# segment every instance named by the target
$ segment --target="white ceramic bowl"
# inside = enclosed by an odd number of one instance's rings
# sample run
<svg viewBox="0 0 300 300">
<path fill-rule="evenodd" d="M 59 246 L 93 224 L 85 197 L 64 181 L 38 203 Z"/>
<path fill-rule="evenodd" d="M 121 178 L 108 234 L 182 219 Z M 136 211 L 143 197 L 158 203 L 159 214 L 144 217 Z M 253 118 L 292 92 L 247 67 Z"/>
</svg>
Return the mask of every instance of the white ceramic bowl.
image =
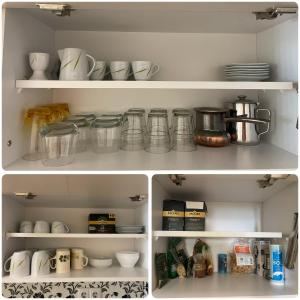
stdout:
<svg viewBox="0 0 300 300">
<path fill-rule="evenodd" d="M 90 266 L 98 268 L 102 268 L 111 266 L 112 264 L 112 258 L 106 257 L 102 257 L 98 258 L 89 258 L 89 262 Z"/>
<path fill-rule="evenodd" d="M 140 254 L 138 253 L 140 252 L 132 251 L 120 251 L 116 253 L 116 257 L 122 267 L 127 268 L 133 268 L 139 259 Z"/>
</svg>

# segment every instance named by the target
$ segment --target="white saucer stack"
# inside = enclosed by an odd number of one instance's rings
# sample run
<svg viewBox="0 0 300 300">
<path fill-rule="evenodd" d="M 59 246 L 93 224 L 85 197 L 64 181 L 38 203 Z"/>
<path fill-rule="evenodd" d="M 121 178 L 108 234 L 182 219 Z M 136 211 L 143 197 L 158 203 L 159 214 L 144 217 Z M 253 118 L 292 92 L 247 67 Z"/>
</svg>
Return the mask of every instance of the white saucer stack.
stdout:
<svg viewBox="0 0 300 300">
<path fill-rule="evenodd" d="M 270 65 L 267 63 L 233 63 L 235 64 L 226 65 L 225 68 L 225 76 L 227 80 L 234 81 L 261 81 L 266 80 L 270 78 Z"/>
</svg>

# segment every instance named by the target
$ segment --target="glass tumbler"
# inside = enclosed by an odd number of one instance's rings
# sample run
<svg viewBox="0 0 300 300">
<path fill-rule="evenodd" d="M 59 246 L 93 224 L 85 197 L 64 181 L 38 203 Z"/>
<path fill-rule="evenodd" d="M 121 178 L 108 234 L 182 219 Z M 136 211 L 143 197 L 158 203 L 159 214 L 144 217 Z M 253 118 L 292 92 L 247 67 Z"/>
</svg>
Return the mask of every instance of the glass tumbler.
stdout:
<svg viewBox="0 0 300 300">
<path fill-rule="evenodd" d="M 78 113 L 73 116 L 78 117 L 82 117 L 80 118 L 84 117 L 87 121 L 89 124 L 90 126 L 95 119 L 96 119 L 96 115 L 93 113 Z"/>
<path fill-rule="evenodd" d="M 141 113 L 143 117 L 143 129 L 145 133 L 147 131 L 146 120 L 146 113 L 145 109 L 141 108 L 131 108 L 127 111 L 130 112 L 134 112 Z M 146 137 L 146 134 L 143 136 Z"/>
<path fill-rule="evenodd" d="M 145 137 L 146 133 L 145 129 L 144 120 L 143 114 L 139 112 L 127 112 L 124 114 L 124 118 L 122 126 L 121 141 L 121 148 L 122 150 L 131 151 L 135 151 L 144 149 L 145 141 Z"/>
<path fill-rule="evenodd" d="M 156 113 L 149 113 L 148 117 L 147 128 L 148 133 L 147 138 L 146 146 L 145 150 L 148 152 L 155 153 L 165 153 L 170 151 L 171 146 L 167 114 L 163 113 L 159 113 L 155 112 Z"/>
<path fill-rule="evenodd" d="M 179 111 L 181 112 L 176 112 L 173 114 L 172 123 L 172 149 L 176 151 L 183 152 L 187 152 L 196 150 L 196 145 L 194 141 L 194 125 L 192 113 L 188 111 Z"/>
<path fill-rule="evenodd" d="M 120 149 L 121 133 L 121 122 L 119 118 L 113 117 L 98 117 L 92 122 L 91 127 L 91 132 L 92 150 L 96 153 L 111 153 L 116 152 Z"/>
<path fill-rule="evenodd" d="M 42 141 L 44 156 L 41 162 L 46 166 L 61 166 L 69 164 L 73 162 L 76 148 L 78 133 L 78 129 L 76 125 L 72 123 L 61 122 L 45 125 L 41 130 Z"/>
<path fill-rule="evenodd" d="M 76 149 L 76 153 L 78 153 L 83 152 L 87 150 L 87 147 L 90 142 L 90 128 L 89 123 L 85 117 L 81 117 L 71 116 L 66 120 L 64 121 L 65 123 L 74 124 L 78 127 L 78 135 Z"/>
</svg>

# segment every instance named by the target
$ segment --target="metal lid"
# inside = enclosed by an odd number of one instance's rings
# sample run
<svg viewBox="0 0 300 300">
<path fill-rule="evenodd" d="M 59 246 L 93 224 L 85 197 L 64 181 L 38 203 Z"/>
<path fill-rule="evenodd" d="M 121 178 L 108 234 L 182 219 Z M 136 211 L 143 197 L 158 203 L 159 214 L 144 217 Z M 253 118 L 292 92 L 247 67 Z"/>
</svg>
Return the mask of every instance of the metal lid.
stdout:
<svg viewBox="0 0 300 300">
<path fill-rule="evenodd" d="M 89 124 L 86 118 L 85 117 L 71 116 L 64 121 L 66 123 L 73 123 L 78 127 L 88 127 L 89 125 Z"/>
<path fill-rule="evenodd" d="M 236 99 L 235 103 L 244 103 L 253 104 L 257 104 L 257 102 L 249 99 L 245 99 L 248 97 L 244 95 L 239 95 L 237 101 Z"/>
<path fill-rule="evenodd" d="M 78 127 L 73 123 L 60 122 L 58 123 L 52 123 L 45 126 L 41 128 L 40 132 L 42 136 L 48 137 L 63 136 L 63 135 L 76 134 L 78 131 Z"/>
<path fill-rule="evenodd" d="M 197 112 L 206 113 L 226 113 L 228 110 L 224 108 L 208 107 L 197 107 L 193 109 Z"/>
<path fill-rule="evenodd" d="M 121 126 L 121 121 L 119 118 L 115 117 L 103 116 L 99 116 L 101 117 L 98 117 L 92 122 L 91 127 L 94 128 L 110 128 L 117 127 Z"/>
</svg>

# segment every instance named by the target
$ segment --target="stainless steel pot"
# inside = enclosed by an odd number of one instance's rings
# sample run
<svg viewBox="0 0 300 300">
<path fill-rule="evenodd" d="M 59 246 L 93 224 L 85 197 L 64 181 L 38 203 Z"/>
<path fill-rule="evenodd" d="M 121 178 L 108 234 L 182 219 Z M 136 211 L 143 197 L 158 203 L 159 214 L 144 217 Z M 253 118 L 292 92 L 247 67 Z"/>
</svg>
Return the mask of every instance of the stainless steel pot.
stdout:
<svg viewBox="0 0 300 300">
<path fill-rule="evenodd" d="M 238 117 L 231 121 L 236 122 L 236 135 L 237 137 L 235 142 L 238 144 L 247 145 L 256 145 L 260 143 L 260 139 L 262 135 L 268 133 L 270 129 L 271 113 L 270 109 L 261 108 L 257 108 L 259 104 L 258 102 L 246 99 L 246 96 L 239 96 L 237 100 L 233 103 L 233 107 Z M 259 118 L 258 116 L 260 112 L 265 112 L 269 115 L 267 119 Z M 261 125 L 266 126 L 265 130 L 261 131 Z M 241 115 L 243 116 L 241 119 Z"/>
</svg>

